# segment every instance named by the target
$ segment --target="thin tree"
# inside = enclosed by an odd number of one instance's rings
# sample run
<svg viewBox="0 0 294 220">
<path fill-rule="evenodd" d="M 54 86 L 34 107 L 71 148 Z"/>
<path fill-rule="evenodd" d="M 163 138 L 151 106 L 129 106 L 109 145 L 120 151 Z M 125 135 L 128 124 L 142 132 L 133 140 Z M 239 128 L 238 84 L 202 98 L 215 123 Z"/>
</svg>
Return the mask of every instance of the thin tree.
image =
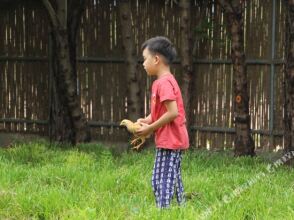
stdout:
<svg viewBox="0 0 294 220">
<path fill-rule="evenodd" d="M 190 144 L 193 145 L 194 143 L 194 139 L 193 134 L 190 129 L 193 124 L 192 108 L 193 92 L 194 79 L 193 72 L 193 46 L 191 28 L 191 0 L 179 0 L 179 6 L 181 10 L 180 17 L 180 28 L 181 32 L 180 37 L 180 45 L 181 63 L 183 75 L 182 76 L 183 81 L 182 84 L 182 92 L 183 96 L 184 104 L 186 111 L 187 127 L 189 132 Z"/>
<path fill-rule="evenodd" d="M 286 62 L 284 76 L 284 96 L 285 94 L 284 103 L 284 112 L 285 140 L 285 152 L 294 151 L 294 0 L 286 0 L 287 15 L 286 16 L 286 31 L 285 54 Z"/>
<path fill-rule="evenodd" d="M 254 148 L 254 142 L 250 132 L 249 98 L 247 86 L 247 73 L 246 68 L 244 48 L 243 41 L 243 16 L 245 8 L 245 0 L 218 0 L 218 2 L 224 10 L 226 16 L 229 32 L 231 36 L 231 57 L 233 64 L 233 70 L 234 78 L 233 76 L 234 104 L 234 119 L 236 132 L 235 139 L 235 148 L 234 150 L 235 156 L 255 155 Z"/>
<path fill-rule="evenodd" d="M 53 83 L 52 84 L 53 95 L 52 96 L 52 104 L 50 114 L 50 124 L 51 130 L 50 134 L 55 139 L 62 142 L 68 142 L 72 144 L 89 140 L 90 135 L 85 117 L 81 108 L 77 91 L 76 54 L 76 37 L 83 9 L 84 9 L 84 0 L 42 0 L 50 18 L 52 42 L 51 46 L 52 52 L 52 63 L 51 63 L 53 71 L 51 79 Z"/>
<path fill-rule="evenodd" d="M 139 84 L 138 75 L 138 63 L 134 38 L 134 34 L 132 22 L 131 9 L 130 0 L 121 0 L 118 5 L 119 7 L 120 20 L 122 37 L 122 41 L 125 54 L 125 59 L 127 74 L 126 72 L 127 83 L 126 90 L 127 96 L 128 114 L 128 118 L 133 121 L 137 119 L 141 116 L 142 112 L 141 97 L 141 92 Z"/>
</svg>

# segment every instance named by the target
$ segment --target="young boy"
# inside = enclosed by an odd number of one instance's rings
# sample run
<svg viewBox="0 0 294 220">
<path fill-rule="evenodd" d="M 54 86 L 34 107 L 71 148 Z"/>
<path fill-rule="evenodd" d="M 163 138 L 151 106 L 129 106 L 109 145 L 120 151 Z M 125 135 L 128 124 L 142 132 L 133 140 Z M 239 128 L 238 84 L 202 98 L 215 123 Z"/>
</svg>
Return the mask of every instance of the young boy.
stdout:
<svg viewBox="0 0 294 220">
<path fill-rule="evenodd" d="M 149 39 L 142 44 L 142 48 L 144 60 L 143 66 L 149 76 L 155 76 L 158 78 L 152 83 L 151 106 L 151 113 L 145 118 L 141 118 L 136 121 L 141 122 L 142 128 L 136 133 L 139 135 L 147 135 L 155 132 L 156 155 L 152 177 L 152 187 L 156 200 L 157 207 L 162 208 L 169 207 L 175 190 L 178 204 L 182 204 L 185 200 L 184 196 L 184 192 L 181 175 L 181 152 L 189 147 L 189 141 L 186 126 L 185 112 L 181 92 L 177 82 L 171 73 L 170 69 L 170 65 L 176 56 L 176 51 L 169 39 L 160 36 Z"/>
</svg>

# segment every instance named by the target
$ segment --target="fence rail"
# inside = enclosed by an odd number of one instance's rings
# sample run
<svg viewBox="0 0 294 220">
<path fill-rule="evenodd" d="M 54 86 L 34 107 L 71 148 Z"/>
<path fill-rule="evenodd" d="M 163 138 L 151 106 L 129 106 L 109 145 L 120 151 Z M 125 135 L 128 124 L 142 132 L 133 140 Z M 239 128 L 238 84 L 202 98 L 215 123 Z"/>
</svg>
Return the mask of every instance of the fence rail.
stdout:
<svg viewBox="0 0 294 220">
<path fill-rule="evenodd" d="M 78 56 L 77 61 L 83 63 L 81 62 L 89 63 L 87 62 L 100 63 L 123 63 L 125 62 L 124 58 L 116 58 L 94 57 L 79 57 Z M 47 62 L 50 60 L 46 57 L 20 57 L 0 56 L 0 62 L 15 61 L 21 62 L 38 61 L 42 61 Z M 275 59 L 271 60 L 263 59 L 246 59 L 245 62 L 248 65 L 272 65 L 270 64 L 279 65 L 284 65 L 285 61 L 282 59 Z M 232 64 L 232 61 L 229 59 L 226 60 L 222 59 L 194 59 L 193 63 L 196 64 Z M 180 64 L 181 61 L 177 59 L 177 60 L 174 61 L 174 64 Z M 143 63 L 143 59 L 138 59 L 138 63 Z"/>
</svg>

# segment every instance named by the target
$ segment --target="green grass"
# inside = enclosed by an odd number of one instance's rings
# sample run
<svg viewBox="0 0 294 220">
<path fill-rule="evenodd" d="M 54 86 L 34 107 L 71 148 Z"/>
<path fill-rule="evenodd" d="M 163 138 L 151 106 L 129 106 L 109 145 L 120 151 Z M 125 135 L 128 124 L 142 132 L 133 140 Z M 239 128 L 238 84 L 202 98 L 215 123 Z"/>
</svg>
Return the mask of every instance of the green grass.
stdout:
<svg viewBox="0 0 294 220">
<path fill-rule="evenodd" d="M 156 208 L 150 182 L 153 164 L 154 149 L 148 149 L 141 152 L 131 152 L 116 156 L 100 144 L 90 144 L 64 149 L 50 146 L 45 142 L 40 141 L 0 150 L 0 219 L 139 219 L 198 219 L 209 207 L 213 210 L 206 219 L 294 219 L 294 174 L 292 169 L 285 167 L 280 167 L 272 173 L 266 173 L 267 163 L 261 157 L 249 158 L 234 158 L 227 152 L 190 151 L 184 154 L 182 170 L 184 184 L 186 192 L 197 192 L 198 196 L 188 201 L 184 207 L 178 207 L 174 200 L 170 209 L 160 211 Z M 234 189 L 243 185 L 261 172 L 265 172 L 266 176 L 261 178 L 254 184 L 235 197 L 230 197 L 230 202 L 226 203 L 222 202 L 225 195 L 231 196 Z"/>
</svg>

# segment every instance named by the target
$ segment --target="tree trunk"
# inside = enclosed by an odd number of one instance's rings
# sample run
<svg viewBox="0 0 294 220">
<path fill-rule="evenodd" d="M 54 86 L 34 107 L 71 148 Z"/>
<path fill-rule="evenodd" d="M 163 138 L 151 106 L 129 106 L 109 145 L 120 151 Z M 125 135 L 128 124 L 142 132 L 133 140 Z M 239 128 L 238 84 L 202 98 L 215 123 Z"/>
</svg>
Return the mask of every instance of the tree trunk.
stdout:
<svg viewBox="0 0 294 220">
<path fill-rule="evenodd" d="M 67 0 L 57 1 L 56 0 L 57 8 L 56 12 L 48 0 L 42 0 L 49 14 L 52 28 L 53 63 L 53 75 L 52 79 L 54 84 L 53 89 L 54 93 L 53 96 L 54 102 L 53 100 L 54 105 L 51 110 L 52 116 L 50 124 L 53 126 L 52 133 L 55 139 L 61 142 L 68 142 L 74 145 L 79 142 L 89 141 L 90 135 L 86 121 L 80 105 L 76 87 L 76 75 L 75 58 L 76 53 L 75 52 L 76 45 L 75 40 L 75 36 L 71 36 L 72 34 L 76 35 L 77 30 L 77 26 L 75 26 L 75 33 L 69 32 L 74 30 L 72 26 L 68 28 L 68 24 L 72 24 L 71 20 L 68 20 L 67 5 Z M 69 8 L 70 11 L 74 11 L 76 8 Z M 74 38 L 74 42 L 70 40 Z"/>
<path fill-rule="evenodd" d="M 69 41 L 70 59 L 72 67 L 72 75 L 73 75 L 76 88 L 75 90 L 77 91 L 77 77 L 76 58 L 76 42 L 78 30 L 81 21 L 81 17 L 85 7 L 85 1 L 83 0 L 73 0 L 69 1 L 69 7 L 67 8 L 71 9 L 68 12 L 68 23 Z"/>
<path fill-rule="evenodd" d="M 59 71 L 59 67 L 57 58 L 57 54 L 56 43 L 53 39 L 53 34 L 51 34 L 51 57 L 50 59 L 52 63 L 50 64 L 52 68 L 50 84 L 50 102 L 49 131 L 49 135 L 51 140 L 55 140 L 59 142 L 67 142 L 73 144 L 75 143 L 74 132 L 73 128 L 70 122 L 70 118 L 66 106 L 62 104 L 66 102 L 65 96 L 59 94 L 65 94 L 65 92 L 63 84 L 64 80 Z"/>
<path fill-rule="evenodd" d="M 125 53 L 125 61 L 127 68 L 126 67 L 127 72 L 126 75 L 127 79 L 127 83 L 126 87 L 128 111 L 128 118 L 133 121 L 137 119 L 141 116 L 143 108 L 141 102 L 141 92 L 139 84 L 138 75 L 138 63 L 136 54 L 134 36 L 132 28 L 130 1 L 128 0 L 123 0 L 119 2 L 120 22 L 121 26 L 123 46 Z"/>
<path fill-rule="evenodd" d="M 183 74 L 182 91 L 185 109 L 186 111 L 187 127 L 190 141 L 190 145 L 195 145 L 195 139 L 190 129 L 193 124 L 192 106 L 193 96 L 193 86 L 195 80 L 193 76 L 193 62 L 192 49 L 193 47 L 191 29 L 191 5 L 190 0 L 180 0 L 179 5 L 181 9 L 180 19 L 181 23 L 180 22 L 181 38 L 180 45 L 181 59 L 181 63 Z"/>
<path fill-rule="evenodd" d="M 247 76 L 245 60 L 245 56 L 243 42 L 243 14 L 245 1 L 235 0 L 219 0 L 220 5 L 222 6 L 225 12 L 227 18 L 229 31 L 231 35 L 232 46 L 231 51 L 231 56 L 233 64 L 233 69 L 234 77 L 233 81 L 234 97 L 234 119 L 236 131 L 235 142 L 235 156 L 255 155 L 254 148 L 254 142 L 250 133 L 250 126 L 249 103 L 249 98 L 247 88 Z"/>
<path fill-rule="evenodd" d="M 286 0 L 287 7 L 286 26 L 286 44 L 285 51 L 286 63 L 284 83 L 284 87 L 285 101 L 284 105 L 285 116 L 284 120 L 285 132 L 285 152 L 294 151 L 294 0 Z"/>
</svg>

